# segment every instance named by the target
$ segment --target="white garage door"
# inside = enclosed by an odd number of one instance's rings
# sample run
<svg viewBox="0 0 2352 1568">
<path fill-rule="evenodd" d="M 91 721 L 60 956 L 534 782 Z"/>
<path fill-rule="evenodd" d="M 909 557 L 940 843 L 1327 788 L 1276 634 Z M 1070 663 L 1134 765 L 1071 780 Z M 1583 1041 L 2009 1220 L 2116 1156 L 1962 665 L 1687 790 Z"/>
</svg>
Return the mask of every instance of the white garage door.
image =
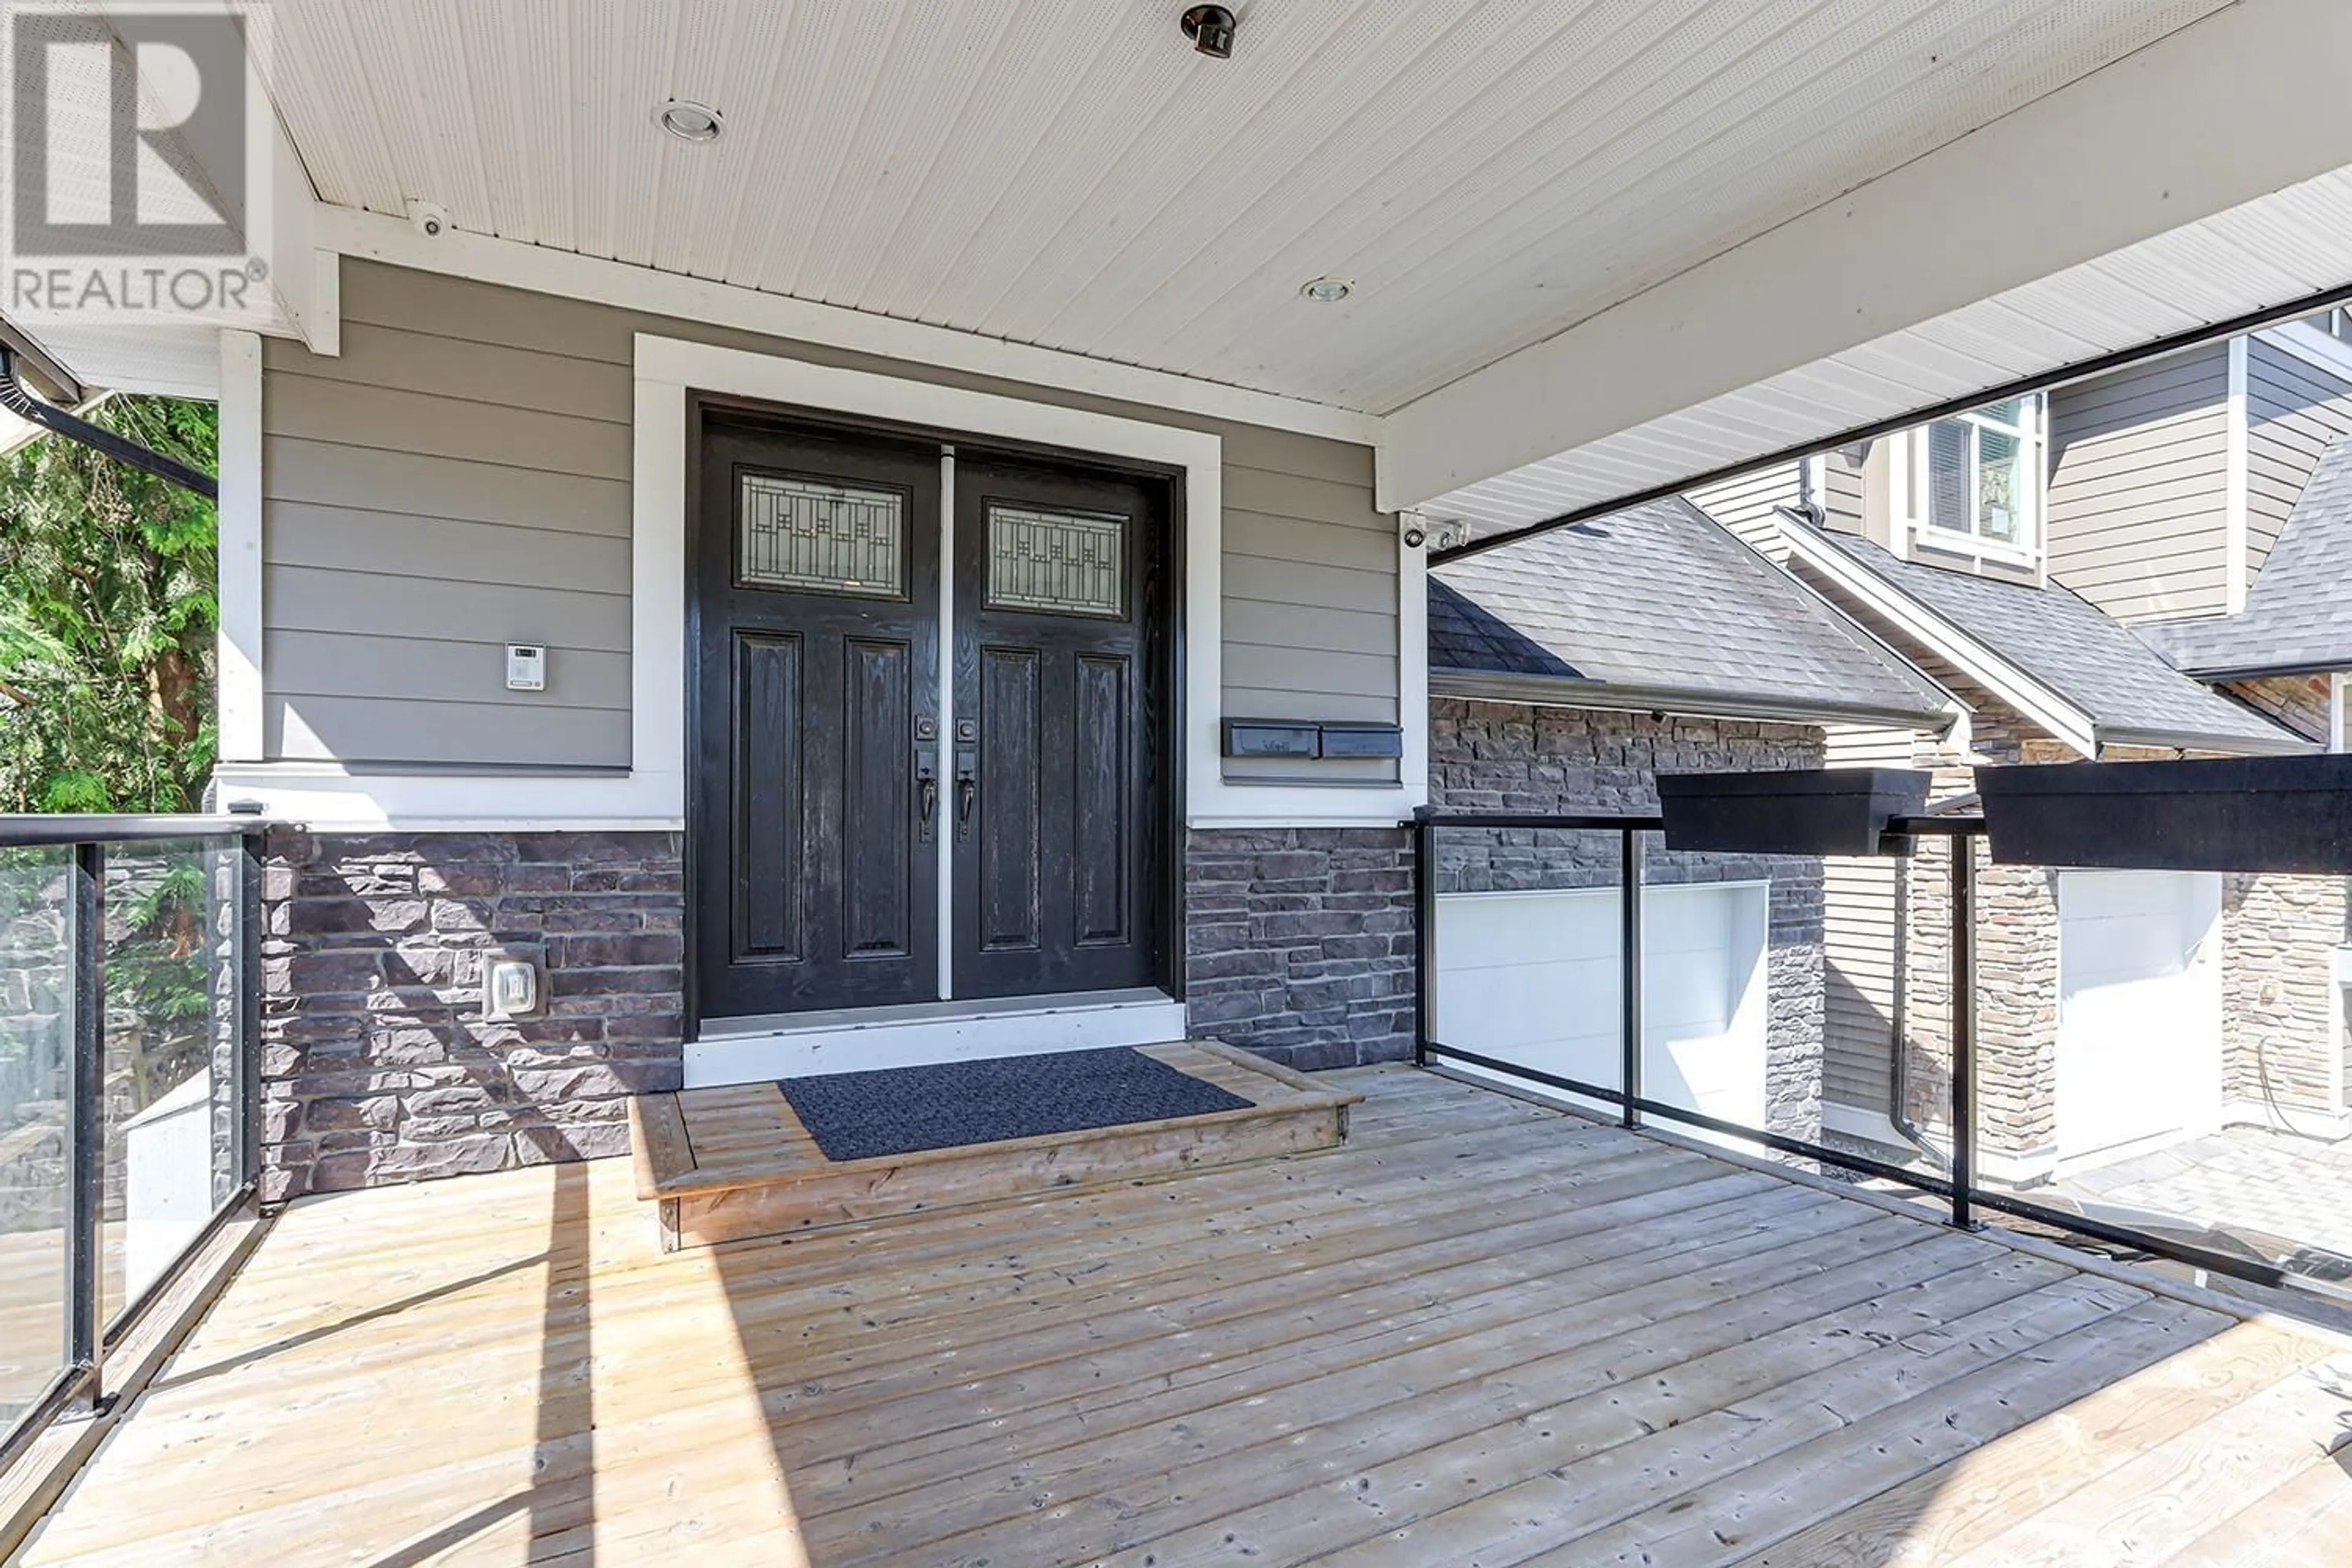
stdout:
<svg viewBox="0 0 2352 1568">
<path fill-rule="evenodd" d="M 1439 899 L 1436 1031 L 1439 1041 L 1583 1081 L 1615 1087 L 1619 1077 L 1619 899 L 1614 889 L 1449 895 Z M 1761 1128 L 1765 1118 L 1766 946 L 1769 889 L 1759 882 L 1653 887 L 1644 900 L 1644 1090 L 1647 1096 Z"/>
<path fill-rule="evenodd" d="M 2153 1140 L 2209 1130 L 2218 1124 L 2221 1101 L 2221 993 L 2215 951 L 2221 904 L 2220 877 L 2203 873 L 2069 871 L 2059 874 L 2060 1003 L 2056 1053 L 2056 1135 L 2060 1158 L 2078 1161 Z"/>
</svg>

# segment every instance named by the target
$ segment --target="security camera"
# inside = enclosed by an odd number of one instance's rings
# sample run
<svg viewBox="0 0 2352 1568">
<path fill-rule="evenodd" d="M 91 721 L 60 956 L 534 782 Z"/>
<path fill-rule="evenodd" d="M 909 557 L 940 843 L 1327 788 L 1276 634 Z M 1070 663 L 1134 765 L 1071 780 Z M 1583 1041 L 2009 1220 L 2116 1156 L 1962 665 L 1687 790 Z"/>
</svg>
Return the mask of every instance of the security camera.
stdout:
<svg viewBox="0 0 2352 1568">
<path fill-rule="evenodd" d="M 452 227 L 447 211 L 437 204 L 422 201 L 413 201 L 408 204 L 408 219 L 410 226 L 420 237 L 432 239 L 440 237 Z"/>
<path fill-rule="evenodd" d="M 1180 19 L 1184 35 L 1192 39 L 1197 52 L 1219 59 L 1231 58 L 1237 20 L 1233 12 L 1225 6 L 1214 5 L 1198 5 L 1187 9 Z"/>
<path fill-rule="evenodd" d="M 1425 543 L 1427 536 L 1425 528 L 1418 522 L 1410 522 L 1404 528 L 1402 534 L 1402 542 L 1407 548 L 1419 549 Z"/>
</svg>

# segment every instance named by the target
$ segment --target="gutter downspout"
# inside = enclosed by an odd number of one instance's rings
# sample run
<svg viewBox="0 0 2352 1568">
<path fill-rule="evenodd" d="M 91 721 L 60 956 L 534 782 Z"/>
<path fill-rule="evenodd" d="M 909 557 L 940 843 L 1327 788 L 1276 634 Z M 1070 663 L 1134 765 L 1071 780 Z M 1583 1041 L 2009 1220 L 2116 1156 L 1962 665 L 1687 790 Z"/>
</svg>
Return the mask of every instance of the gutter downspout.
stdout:
<svg viewBox="0 0 2352 1568">
<path fill-rule="evenodd" d="M 1891 1072 L 1886 1119 L 1897 1134 L 1937 1168 L 1949 1173 L 1949 1154 L 1928 1142 L 1925 1131 L 1909 1118 L 1905 1095 L 1910 1056 L 1907 1036 L 1907 979 L 1910 858 L 1898 861 L 1894 937 L 1895 983 L 1893 1000 Z M 1955 839 L 1955 847 L 1965 847 L 1966 840 Z"/>
<path fill-rule="evenodd" d="M 0 405 L 22 418 L 213 501 L 218 501 L 217 479 L 36 397 L 18 379 L 15 351 L 0 343 Z"/>
</svg>

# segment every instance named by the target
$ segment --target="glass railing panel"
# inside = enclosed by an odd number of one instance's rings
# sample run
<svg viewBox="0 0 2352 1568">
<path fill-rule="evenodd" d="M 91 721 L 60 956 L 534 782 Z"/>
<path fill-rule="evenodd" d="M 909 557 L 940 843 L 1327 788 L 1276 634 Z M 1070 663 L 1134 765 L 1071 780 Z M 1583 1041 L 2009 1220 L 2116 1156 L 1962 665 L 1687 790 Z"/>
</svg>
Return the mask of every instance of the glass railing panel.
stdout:
<svg viewBox="0 0 2352 1568">
<path fill-rule="evenodd" d="M 1622 1089 L 1620 895 L 1621 835 L 1612 831 L 1470 827 L 1438 830 L 1436 847 L 1435 1038 L 1442 1044 L 1604 1089 Z M 1568 1095 L 1569 1101 L 1613 1118 L 1618 1107 L 1588 1096 Z"/>
<path fill-rule="evenodd" d="M 234 1040 L 236 967 L 232 952 L 235 862 L 233 841 L 186 839 L 110 845 L 107 861 L 106 981 L 103 1073 L 103 1259 L 100 1321 L 110 1323 L 169 1268 L 201 1233 L 235 1184 Z"/>
<path fill-rule="evenodd" d="M 72 1043 L 71 951 L 67 913 L 73 866 L 71 849 L 0 849 L 0 1431 L 4 1431 L 54 1383 L 66 1364 L 70 1114 L 68 1066 Z"/>
<path fill-rule="evenodd" d="M 2340 1286 L 2352 1284 L 2352 1035 L 2347 1034 L 2346 986 L 2352 982 L 2352 888 L 2344 877 L 2000 867 L 1983 871 L 1979 967 L 1979 1160 L 1986 1184 L 2058 1209 Z"/>
<path fill-rule="evenodd" d="M 1667 850 L 1659 834 L 1643 834 L 1643 1094 L 1645 1099 L 1734 1125 L 1811 1140 L 1821 1131 L 1823 1053 L 1822 868 L 1819 858 Z M 1658 1125 L 1753 1152 L 1755 1142 L 1660 1116 Z"/>
</svg>

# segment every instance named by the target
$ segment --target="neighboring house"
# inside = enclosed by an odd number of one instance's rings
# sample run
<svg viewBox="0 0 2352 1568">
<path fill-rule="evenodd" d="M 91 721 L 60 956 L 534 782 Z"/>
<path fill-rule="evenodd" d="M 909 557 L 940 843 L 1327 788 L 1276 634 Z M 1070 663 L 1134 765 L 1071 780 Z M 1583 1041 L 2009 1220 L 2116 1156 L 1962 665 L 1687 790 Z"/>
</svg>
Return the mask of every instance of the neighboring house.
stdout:
<svg viewBox="0 0 2352 1568">
<path fill-rule="evenodd" d="M 2352 646 L 2327 602 L 2352 565 L 2352 353 L 2319 327 L 2300 322 L 1974 413 L 1693 493 L 1694 502 L 1926 669 L 1968 706 L 1964 746 L 1878 727 L 1833 730 L 1825 748 L 1832 763 L 1911 760 L 1924 766 L 2306 752 L 2343 742 L 2342 697 Z M 2026 1181 L 2226 1123 L 2264 1125 L 2334 1138 L 2352 1131 L 2336 952 L 2347 937 L 2342 879 L 1985 868 L 1979 944 L 1982 1152 L 1990 1173 Z M 1840 979 L 1842 944 L 1831 941 L 1832 981 L 1881 1010 L 1831 1031 L 1825 1125 L 1873 1142 L 1900 1142 L 1885 1113 L 1933 1121 L 1942 1103 L 1948 1002 L 1941 847 L 1925 845 L 1916 859 L 1832 888 L 1827 927 L 1899 932 L 1895 961 L 1857 943 L 1855 973 Z M 1964 789 L 1966 774 L 1946 772 L 1938 788 Z"/>
<path fill-rule="evenodd" d="M 1822 766 L 1830 730 L 1860 725 L 1942 731 L 1959 710 L 1948 693 L 1683 500 L 1666 500 L 1439 568 L 1430 577 L 1431 801 L 1441 809 L 1556 814 L 1654 811 L 1657 773 Z M 1853 1004 L 1823 960 L 1825 879 L 1843 873 L 1817 858 L 1668 854 L 1653 843 L 1645 860 L 1645 1091 L 1727 1120 L 1807 1138 L 1820 1134 L 1825 1030 Z M 1617 834 L 1540 834 L 1478 829 L 1447 832 L 1439 846 L 1438 1035 L 1587 1081 L 1613 1085 L 1619 1074 Z"/>
</svg>

